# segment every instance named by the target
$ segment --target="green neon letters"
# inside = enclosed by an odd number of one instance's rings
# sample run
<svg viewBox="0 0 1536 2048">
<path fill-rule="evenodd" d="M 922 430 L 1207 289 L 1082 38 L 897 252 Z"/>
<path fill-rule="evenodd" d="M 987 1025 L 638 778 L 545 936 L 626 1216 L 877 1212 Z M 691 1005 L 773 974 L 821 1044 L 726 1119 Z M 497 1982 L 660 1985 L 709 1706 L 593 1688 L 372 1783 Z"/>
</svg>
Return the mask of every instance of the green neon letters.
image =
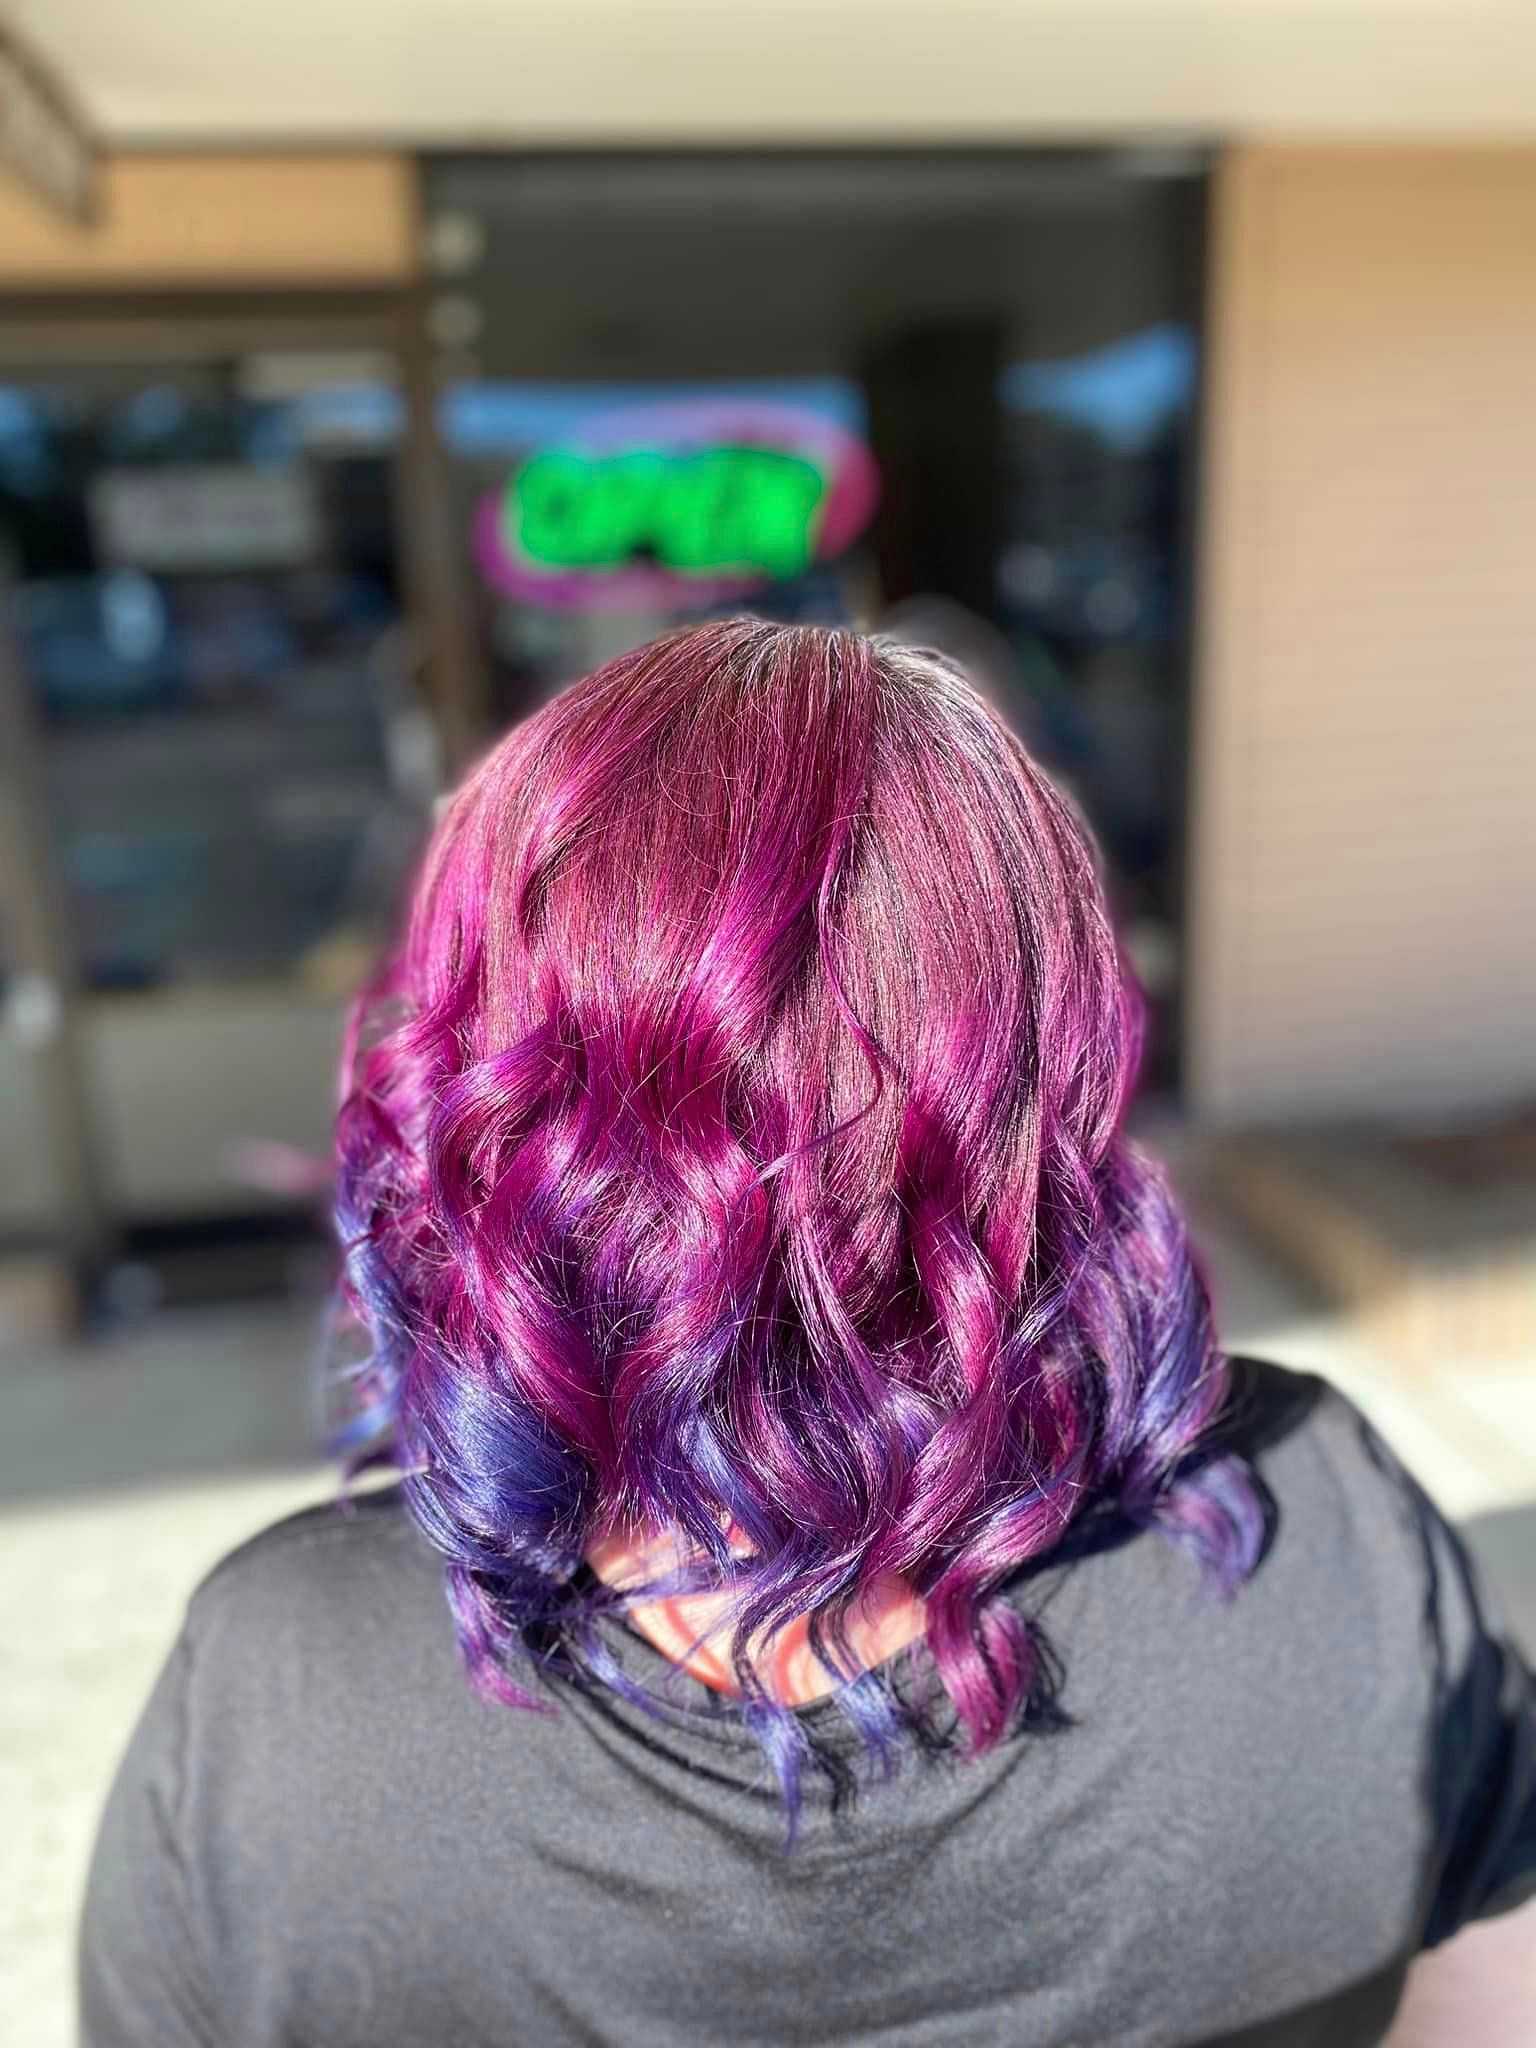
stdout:
<svg viewBox="0 0 1536 2048">
<path fill-rule="evenodd" d="M 530 560 L 553 568 L 598 569 L 649 559 L 674 572 L 703 576 L 756 572 L 779 579 L 803 573 L 814 557 L 827 483 L 821 468 L 802 457 L 763 447 L 717 446 L 668 452 L 640 449 L 605 456 L 551 448 L 533 455 L 511 479 L 503 512 L 507 538 Z"/>
</svg>

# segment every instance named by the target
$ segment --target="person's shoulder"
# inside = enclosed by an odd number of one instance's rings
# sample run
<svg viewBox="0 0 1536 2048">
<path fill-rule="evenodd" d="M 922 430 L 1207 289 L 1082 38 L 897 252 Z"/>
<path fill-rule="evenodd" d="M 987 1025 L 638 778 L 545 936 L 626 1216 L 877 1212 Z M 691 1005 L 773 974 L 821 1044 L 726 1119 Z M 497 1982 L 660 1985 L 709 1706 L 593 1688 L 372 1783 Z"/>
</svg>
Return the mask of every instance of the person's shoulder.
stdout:
<svg viewBox="0 0 1536 2048">
<path fill-rule="evenodd" d="M 400 1485 L 395 1483 L 352 1492 L 340 1492 L 267 1525 L 226 1553 L 203 1577 L 195 1597 L 221 1589 L 236 1581 L 304 1569 L 303 1559 L 319 1557 L 336 1564 L 357 1563 L 410 1540 L 411 1527 Z"/>
<path fill-rule="evenodd" d="M 342 1629 L 383 1604 L 398 1615 L 410 1602 L 413 1587 L 426 1599 L 440 1598 L 436 1563 L 407 1512 L 398 1484 L 339 1495 L 269 1525 L 227 1553 L 199 1582 L 188 1603 L 188 1630 L 195 1638 L 232 1629 L 271 1637 Z"/>
<path fill-rule="evenodd" d="M 1426 1491 L 1355 1400 L 1329 1380 L 1244 1356 L 1230 1361 L 1231 1392 L 1214 1444 L 1240 1454 L 1253 1474 L 1266 1520 L 1266 1539 L 1257 1582 L 1269 1581 L 1298 1610 L 1314 1602 L 1363 1621 L 1396 1618 L 1405 1631 L 1442 1633 L 1456 1642 L 1476 1591 L 1461 1541 Z"/>
<path fill-rule="evenodd" d="M 1330 1504 L 1347 1507 L 1352 1519 L 1367 1527 L 1378 1524 L 1395 1529 L 1415 1521 L 1427 1503 L 1426 1496 L 1359 1405 L 1335 1383 L 1315 1373 L 1298 1371 L 1246 1355 L 1234 1355 L 1229 1361 L 1229 1395 L 1211 1439 L 1211 1448 L 1237 1452 L 1272 1489 L 1320 1512 Z"/>
</svg>

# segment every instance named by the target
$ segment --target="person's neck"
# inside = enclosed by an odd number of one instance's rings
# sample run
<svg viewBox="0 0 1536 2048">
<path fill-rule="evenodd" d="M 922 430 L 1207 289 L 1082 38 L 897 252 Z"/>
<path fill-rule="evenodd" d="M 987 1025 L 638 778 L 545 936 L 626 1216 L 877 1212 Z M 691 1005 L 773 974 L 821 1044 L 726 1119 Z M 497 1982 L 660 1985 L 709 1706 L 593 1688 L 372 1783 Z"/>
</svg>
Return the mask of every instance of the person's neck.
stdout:
<svg viewBox="0 0 1536 2048">
<path fill-rule="evenodd" d="M 673 1662 L 704 1683 L 729 1694 L 738 1692 L 730 1656 L 730 1591 L 711 1591 L 633 1602 L 627 1609 L 627 1622 Z M 926 1618 L 922 1601 L 899 1579 L 887 1577 L 873 1581 L 862 1593 L 848 1619 L 848 1642 L 860 1669 L 876 1667 L 923 1633 Z M 811 1648 L 807 1616 L 801 1616 L 780 1630 L 754 1638 L 749 1646 L 754 1672 L 771 1698 L 788 1707 L 803 1706 L 834 1691 L 839 1683 Z M 604 1583 L 620 1591 L 675 1573 L 684 1557 L 676 1539 L 670 1532 L 648 1537 L 612 1531 L 592 1544 L 586 1554 L 588 1565 Z"/>
</svg>

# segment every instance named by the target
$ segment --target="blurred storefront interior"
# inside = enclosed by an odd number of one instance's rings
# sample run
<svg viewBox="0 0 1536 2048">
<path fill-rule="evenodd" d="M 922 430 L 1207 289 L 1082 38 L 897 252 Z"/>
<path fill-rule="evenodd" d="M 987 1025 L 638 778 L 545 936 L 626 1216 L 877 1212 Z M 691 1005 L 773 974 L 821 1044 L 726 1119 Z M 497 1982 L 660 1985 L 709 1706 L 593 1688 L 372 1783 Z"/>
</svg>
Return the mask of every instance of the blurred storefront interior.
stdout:
<svg viewBox="0 0 1536 2048">
<path fill-rule="evenodd" d="M 0 188 L 0 800 L 7 845 L 0 880 L 0 1241 L 43 1262 L 42 1299 L 212 1287 L 283 1264 L 319 1206 L 338 1008 L 375 948 L 442 782 L 492 734 L 585 668 L 675 622 L 735 609 L 896 630 L 958 652 L 1092 817 L 1156 1019 L 1150 1079 L 1159 1103 L 1211 1135 L 1214 1184 L 1325 1286 L 1340 1285 L 1333 1236 L 1298 1249 L 1292 1212 L 1328 1208 L 1308 1133 L 1359 1130 L 1359 1151 L 1421 1179 L 1413 1228 L 1386 1196 L 1369 1214 L 1388 1248 L 1434 1226 L 1432 1154 L 1396 1142 L 1474 1129 L 1506 1183 L 1524 1188 L 1536 957 L 1527 941 L 1536 852 L 1528 821 L 1532 584 L 1518 520 L 1536 449 L 1524 395 L 1536 334 L 1536 145 L 1158 142 L 1125 123 L 1067 147 L 893 137 L 731 147 L 589 132 L 514 146 L 119 148 L 100 157 L 86 221 L 18 181 Z M 1253 1132 L 1300 1134 L 1283 1159 Z"/>
<path fill-rule="evenodd" d="M 12 940 L 7 1150 L 38 1165 L 0 1191 L 11 1233 L 64 1240 L 87 1269 L 272 1238 L 311 1195 L 303 1158 L 322 1154 L 336 1010 L 376 943 L 439 781 L 477 743 L 591 665 L 671 624 L 749 605 L 785 618 L 888 626 L 955 644 L 1096 819 L 1130 928 L 1171 1018 L 1178 977 L 1192 491 L 1206 167 L 1198 156 L 1015 152 L 433 156 L 405 161 L 125 160 L 114 167 L 98 229 L 56 226 L 84 267 L 62 281 L 52 239 L 32 260 L 46 293 L 11 266 L 0 385 L 0 501 L 8 580 L 9 808 L 25 835 Z M 225 218 L 234 198 L 253 232 L 194 251 L 153 234 L 171 210 Z M 132 259 L 111 254 L 114 232 L 140 238 Z M 1173 1030 L 1162 1038 L 1162 1078 L 1175 1075 Z"/>
</svg>

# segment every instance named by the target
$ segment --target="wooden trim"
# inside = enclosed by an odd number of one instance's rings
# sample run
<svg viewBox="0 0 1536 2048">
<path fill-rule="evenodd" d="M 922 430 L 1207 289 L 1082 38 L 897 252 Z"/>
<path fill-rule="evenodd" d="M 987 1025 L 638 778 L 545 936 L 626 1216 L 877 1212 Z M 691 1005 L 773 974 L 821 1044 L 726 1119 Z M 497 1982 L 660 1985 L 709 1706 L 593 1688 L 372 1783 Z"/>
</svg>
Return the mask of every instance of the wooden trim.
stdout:
<svg viewBox="0 0 1536 2048">
<path fill-rule="evenodd" d="M 298 154 L 118 154 L 101 166 L 96 222 L 89 227 L 60 219 L 19 187 L 0 183 L 0 290 L 89 291 L 125 284 L 136 290 L 203 286 L 406 285 L 417 273 L 410 158 L 395 152 L 345 153 L 315 151 Z"/>
</svg>

